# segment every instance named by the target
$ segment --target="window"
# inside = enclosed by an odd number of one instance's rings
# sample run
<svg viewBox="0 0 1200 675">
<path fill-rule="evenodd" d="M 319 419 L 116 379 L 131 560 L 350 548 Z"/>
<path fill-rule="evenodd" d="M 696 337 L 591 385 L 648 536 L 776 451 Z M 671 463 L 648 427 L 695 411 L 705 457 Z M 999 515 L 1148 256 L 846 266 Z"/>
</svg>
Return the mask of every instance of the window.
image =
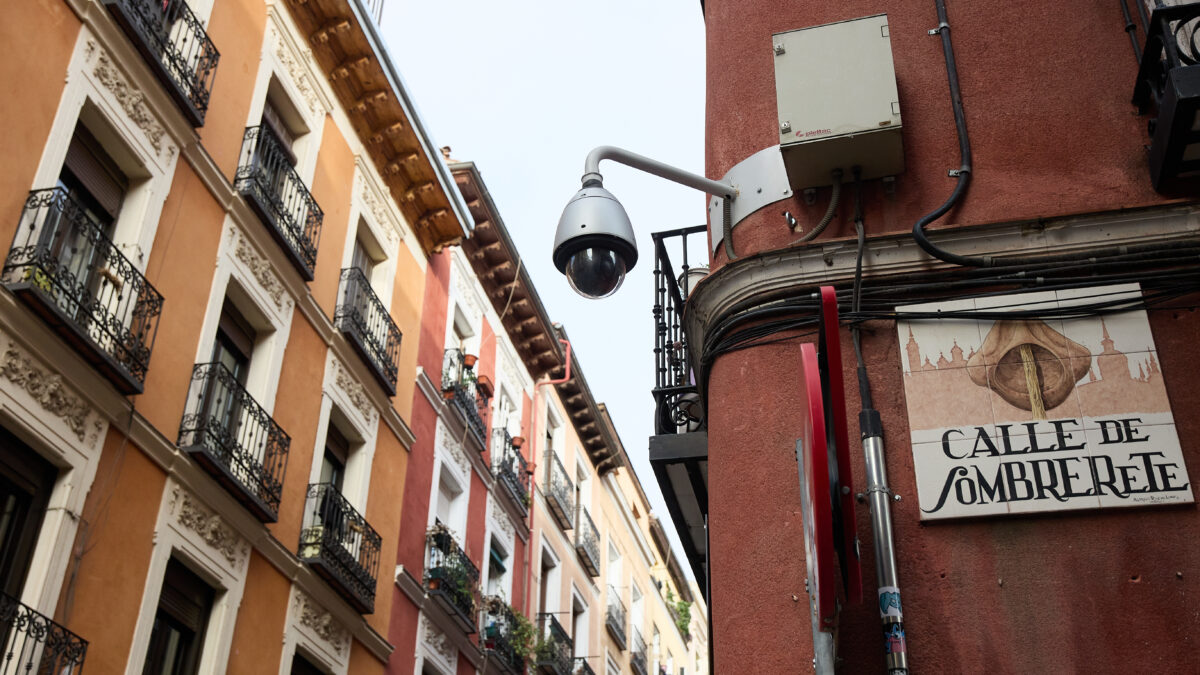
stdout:
<svg viewBox="0 0 1200 675">
<path fill-rule="evenodd" d="M 77 123 L 57 184 L 68 193 L 85 211 L 92 218 L 104 228 L 107 236 L 112 237 L 112 226 L 118 216 L 129 185 L 128 178 L 104 151 L 99 142 L 85 126 Z"/>
<path fill-rule="evenodd" d="M 471 325 L 470 321 L 457 304 L 453 313 L 453 319 L 451 329 L 450 347 L 459 349 L 465 354 L 473 354 L 475 332 Z"/>
<path fill-rule="evenodd" d="M 505 551 L 499 546 L 497 542 L 493 541 L 490 548 L 488 566 L 487 595 L 508 597 L 507 583 L 508 557 Z"/>
<path fill-rule="evenodd" d="M 621 671 L 619 666 L 610 654 L 606 654 L 606 675 L 621 675 Z"/>
<path fill-rule="evenodd" d="M 608 566 L 609 564 L 608 577 L 609 583 L 613 586 L 619 587 L 622 583 L 622 558 L 620 553 L 610 539 L 608 550 Z"/>
<path fill-rule="evenodd" d="M 451 474 L 447 466 L 443 466 L 441 471 L 437 489 L 435 515 L 437 520 L 450 529 L 460 543 L 465 532 L 466 515 L 464 505 L 463 490 L 458 482 Z"/>
<path fill-rule="evenodd" d="M 543 541 L 540 569 L 541 586 L 539 597 L 539 613 L 553 613 L 558 612 L 560 607 L 561 577 L 561 572 L 558 558 L 550 547 Z M 546 630 L 549 631 L 549 623 L 546 621 Z"/>
<path fill-rule="evenodd" d="M 49 497 L 57 472 L 54 467 L 39 456 L 8 431 L 0 428 L 0 590 L 14 597 L 20 597 Z"/>
<path fill-rule="evenodd" d="M 301 653 L 296 652 L 293 658 L 292 666 L 290 671 L 290 675 L 326 675 L 323 671 L 306 658 Z"/>
<path fill-rule="evenodd" d="M 634 581 L 631 588 L 631 619 L 634 629 L 640 633 L 643 625 L 644 611 L 644 599 L 642 591 Z"/>
<path fill-rule="evenodd" d="M 193 675 L 197 672 L 204 634 L 216 592 L 180 562 L 172 558 L 168 560 L 142 675 Z"/>
<path fill-rule="evenodd" d="M 262 115 L 262 125 L 271 132 L 288 159 L 292 167 L 296 167 L 297 161 L 295 151 L 298 138 L 305 133 L 300 116 L 291 105 L 279 82 L 273 78 L 268 89 L 268 96 L 265 102 Z"/>
<path fill-rule="evenodd" d="M 339 493 L 343 491 L 345 471 L 350 449 L 350 443 L 332 422 L 328 428 L 320 473 L 319 482 L 332 484 Z"/>
<path fill-rule="evenodd" d="M 572 599 L 572 638 L 574 646 L 573 654 L 575 658 L 586 658 L 589 654 L 589 638 L 588 629 L 589 625 L 588 614 L 588 609 L 581 596 L 576 591 Z"/>
<path fill-rule="evenodd" d="M 240 385 L 245 386 L 256 335 L 254 329 L 237 308 L 226 298 L 223 304 L 213 348 L 212 361 L 223 365 Z"/>
</svg>

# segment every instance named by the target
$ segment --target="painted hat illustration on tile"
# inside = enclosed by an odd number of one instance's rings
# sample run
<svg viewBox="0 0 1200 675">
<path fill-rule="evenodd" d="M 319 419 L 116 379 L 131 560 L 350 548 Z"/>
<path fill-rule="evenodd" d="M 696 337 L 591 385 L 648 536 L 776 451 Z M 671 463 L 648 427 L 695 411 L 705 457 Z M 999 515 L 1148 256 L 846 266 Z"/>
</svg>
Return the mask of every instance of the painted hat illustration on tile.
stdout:
<svg viewBox="0 0 1200 675">
<path fill-rule="evenodd" d="M 989 388 L 1014 407 L 1034 412 L 1035 418 L 1044 419 L 1046 411 L 1057 407 L 1067 399 L 1078 380 L 1087 374 L 1090 364 L 1088 348 L 1071 340 L 1042 321 L 1034 320 L 997 320 L 984 339 L 981 348 L 967 362 L 969 376 L 977 385 Z"/>
</svg>

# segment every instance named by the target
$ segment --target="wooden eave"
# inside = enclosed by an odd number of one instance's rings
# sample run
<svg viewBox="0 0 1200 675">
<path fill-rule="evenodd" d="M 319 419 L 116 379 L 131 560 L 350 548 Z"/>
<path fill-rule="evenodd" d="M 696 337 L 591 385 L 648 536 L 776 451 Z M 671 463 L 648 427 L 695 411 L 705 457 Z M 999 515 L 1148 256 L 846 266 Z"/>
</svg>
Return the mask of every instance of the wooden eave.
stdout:
<svg viewBox="0 0 1200 675">
<path fill-rule="evenodd" d="M 426 152 L 400 98 L 400 93 L 394 90 L 364 28 L 359 22 L 347 0 L 285 0 L 288 9 L 302 33 L 306 35 L 313 54 L 342 106 L 426 254 L 435 252 L 448 245 L 460 243 L 464 236 L 464 226 L 455 215 L 452 200 L 438 180 L 437 159 Z"/>
<path fill-rule="evenodd" d="M 504 328 L 529 371 L 536 380 L 545 377 L 557 379 L 564 375 L 564 355 L 559 343 L 559 331 L 549 320 L 527 275 L 519 264 L 519 257 L 474 165 L 466 162 L 450 164 L 450 169 L 476 223 L 472 236 L 461 244 L 496 313 L 501 316 Z M 577 357 L 572 355 L 571 379 L 556 387 L 565 410 L 592 462 L 603 473 L 619 465 L 619 461 L 603 463 L 619 453 L 619 446 L 601 419 L 599 410 L 579 366 Z"/>
</svg>

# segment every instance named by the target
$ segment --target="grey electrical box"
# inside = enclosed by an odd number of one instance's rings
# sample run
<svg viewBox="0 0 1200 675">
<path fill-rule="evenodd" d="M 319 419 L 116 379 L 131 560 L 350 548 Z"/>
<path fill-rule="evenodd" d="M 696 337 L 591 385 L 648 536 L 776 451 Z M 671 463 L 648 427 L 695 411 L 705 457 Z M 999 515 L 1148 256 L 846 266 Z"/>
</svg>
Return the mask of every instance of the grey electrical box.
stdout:
<svg viewBox="0 0 1200 675">
<path fill-rule="evenodd" d="M 832 170 L 842 168 L 846 183 L 851 179 L 851 166 L 861 166 L 863 179 L 891 176 L 903 172 L 902 124 L 886 13 L 842 22 L 773 34 L 779 139 L 789 182 L 793 190 L 832 184 Z"/>
</svg>

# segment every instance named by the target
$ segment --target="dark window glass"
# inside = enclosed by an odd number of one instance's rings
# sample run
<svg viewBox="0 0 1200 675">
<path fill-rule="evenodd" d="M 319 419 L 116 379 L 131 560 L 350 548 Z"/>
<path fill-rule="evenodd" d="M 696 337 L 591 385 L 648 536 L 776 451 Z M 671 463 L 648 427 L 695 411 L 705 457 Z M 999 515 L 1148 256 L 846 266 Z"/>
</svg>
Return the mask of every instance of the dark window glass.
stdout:
<svg viewBox="0 0 1200 675">
<path fill-rule="evenodd" d="M 325 675 L 321 670 L 305 658 L 300 653 L 296 653 L 293 658 L 292 666 L 290 671 L 291 675 Z"/>
<path fill-rule="evenodd" d="M 6 430 L 0 428 L 0 590 L 19 598 L 25 580 L 30 560 L 57 472 L 55 468 Z"/>
<path fill-rule="evenodd" d="M 215 594 L 214 590 L 185 566 L 172 558 L 167 565 L 144 668 L 143 675 L 193 675 L 197 672 L 204 635 Z"/>
<path fill-rule="evenodd" d="M 327 434 L 319 483 L 332 483 L 339 493 L 342 491 L 346 464 L 349 453 L 349 442 L 331 421 Z"/>
<path fill-rule="evenodd" d="M 214 347 L 212 361 L 224 364 L 239 383 L 244 385 L 255 340 L 254 329 L 233 304 L 226 300 L 223 306 Z"/>
</svg>

